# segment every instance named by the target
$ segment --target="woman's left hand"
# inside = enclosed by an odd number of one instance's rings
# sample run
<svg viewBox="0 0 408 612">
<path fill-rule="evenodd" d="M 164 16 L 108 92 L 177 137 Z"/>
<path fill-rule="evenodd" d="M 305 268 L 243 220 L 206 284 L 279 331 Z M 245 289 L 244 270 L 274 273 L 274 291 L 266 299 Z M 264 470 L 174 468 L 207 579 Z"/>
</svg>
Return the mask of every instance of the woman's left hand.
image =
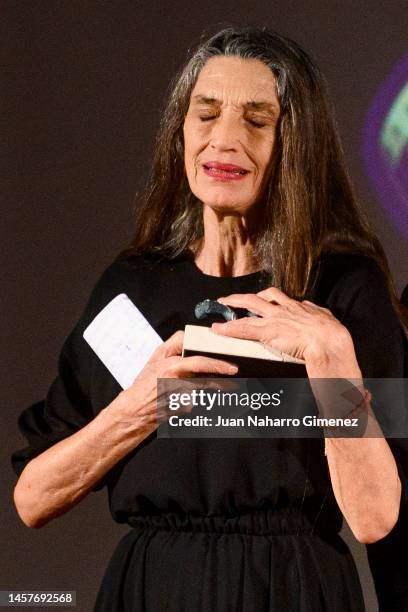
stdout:
<svg viewBox="0 0 408 612">
<path fill-rule="evenodd" d="M 289 354 L 306 362 L 316 360 L 323 359 L 327 356 L 335 356 L 342 359 L 347 355 L 355 355 L 352 339 L 346 327 L 341 324 L 327 308 L 320 307 L 309 301 L 298 301 L 291 298 L 275 287 L 271 287 L 254 294 L 234 294 L 217 299 L 221 303 L 232 307 L 245 308 L 261 318 L 250 316 L 223 323 L 214 323 L 212 327 L 213 331 L 223 335 L 259 341 L 266 346 Z"/>
</svg>

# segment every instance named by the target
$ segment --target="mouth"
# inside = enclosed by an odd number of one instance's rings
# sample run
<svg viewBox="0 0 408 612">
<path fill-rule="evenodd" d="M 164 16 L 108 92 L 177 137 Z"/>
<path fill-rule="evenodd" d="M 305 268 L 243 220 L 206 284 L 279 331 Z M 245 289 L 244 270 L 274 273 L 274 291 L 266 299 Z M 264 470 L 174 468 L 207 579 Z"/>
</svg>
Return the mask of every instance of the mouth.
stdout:
<svg viewBox="0 0 408 612">
<path fill-rule="evenodd" d="M 224 181 L 229 180 L 242 180 L 250 172 L 244 168 L 234 164 L 228 164 L 214 161 L 203 163 L 203 169 L 206 175 L 218 180 Z"/>
</svg>

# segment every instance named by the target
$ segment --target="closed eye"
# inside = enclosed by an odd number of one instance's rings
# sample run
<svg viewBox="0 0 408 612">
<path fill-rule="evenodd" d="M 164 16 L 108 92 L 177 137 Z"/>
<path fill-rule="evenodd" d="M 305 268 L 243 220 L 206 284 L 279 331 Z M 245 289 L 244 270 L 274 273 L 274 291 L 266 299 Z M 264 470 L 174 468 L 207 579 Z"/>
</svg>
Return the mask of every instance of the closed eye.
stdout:
<svg viewBox="0 0 408 612">
<path fill-rule="evenodd" d="M 257 128 L 261 128 L 265 126 L 267 124 L 259 122 L 252 119 L 247 119 L 248 123 Z M 218 118 L 215 116 L 200 116 L 199 119 L 203 122 L 209 121 Z"/>
<path fill-rule="evenodd" d="M 248 122 L 255 127 L 260 128 L 264 127 L 266 124 L 258 122 L 252 119 L 247 119 Z"/>
</svg>

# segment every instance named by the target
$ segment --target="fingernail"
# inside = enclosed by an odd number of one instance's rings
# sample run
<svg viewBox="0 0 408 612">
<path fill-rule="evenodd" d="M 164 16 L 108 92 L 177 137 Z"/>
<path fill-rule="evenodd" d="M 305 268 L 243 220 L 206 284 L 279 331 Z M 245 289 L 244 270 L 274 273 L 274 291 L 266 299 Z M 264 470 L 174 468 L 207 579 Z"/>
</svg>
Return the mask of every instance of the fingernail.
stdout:
<svg viewBox="0 0 408 612">
<path fill-rule="evenodd" d="M 236 366 L 230 365 L 232 366 L 229 366 L 228 370 L 230 373 L 234 373 L 238 372 L 238 367 Z"/>
</svg>

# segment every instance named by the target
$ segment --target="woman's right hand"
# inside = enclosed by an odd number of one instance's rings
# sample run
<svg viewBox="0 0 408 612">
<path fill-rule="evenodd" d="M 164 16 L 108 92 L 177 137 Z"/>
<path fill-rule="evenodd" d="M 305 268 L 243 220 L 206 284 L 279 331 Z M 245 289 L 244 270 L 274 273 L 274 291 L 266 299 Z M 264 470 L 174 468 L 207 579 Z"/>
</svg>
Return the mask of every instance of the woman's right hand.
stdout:
<svg viewBox="0 0 408 612">
<path fill-rule="evenodd" d="M 70 436 L 58 442 L 31 460 L 21 474 L 14 491 L 14 501 L 20 517 L 27 526 L 37 528 L 66 512 L 83 498 L 119 460 L 130 452 L 158 427 L 158 418 L 156 388 L 158 378 L 186 378 L 205 373 L 225 376 L 237 372 L 226 362 L 201 356 L 181 357 L 184 332 L 178 331 L 155 351 L 130 388 L 122 392 L 88 424 Z M 185 392 L 188 381 L 180 381 L 180 386 Z M 212 386 L 203 379 L 203 386 Z M 227 383 L 220 380 L 221 386 Z"/>
<path fill-rule="evenodd" d="M 211 375 L 226 376 L 236 374 L 238 370 L 237 366 L 226 361 L 202 356 L 181 357 L 184 334 L 182 330 L 176 332 L 157 348 L 131 386 L 119 394 L 115 401 L 120 412 L 122 423 L 137 423 L 139 431 L 148 435 L 156 429 L 168 413 L 167 408 L 167 394 L 162 398 L 157 396 L 157 379 L 162 378 L 182 379 L 194 377 L 204 373 Z M 180 382 L 180 392 L 187 392 L 189 382 L 184 380 Z M 213 387 L 213 384 L 207 385 L 203 382 L 202 387 L 207 386 Z M 172 391 L 177 392 L 177 388 L 172 386 Z M 197 384 L 192 384 L 192 388 L 197 388 Z"/>
</svg>

